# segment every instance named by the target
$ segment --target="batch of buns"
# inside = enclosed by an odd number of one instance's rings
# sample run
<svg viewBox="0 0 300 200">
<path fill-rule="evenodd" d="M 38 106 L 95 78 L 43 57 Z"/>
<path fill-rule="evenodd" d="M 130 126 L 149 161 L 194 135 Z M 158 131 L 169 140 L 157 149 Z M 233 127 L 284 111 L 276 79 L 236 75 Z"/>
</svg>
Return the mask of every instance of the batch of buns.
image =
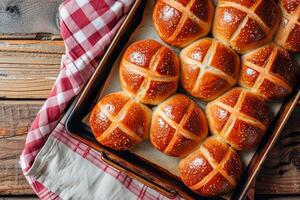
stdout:
<svg viewBox="0 0 300 200">
<path fill-rule="evenodd" d="M 300 0 L 281 0 L 277 2 L 270 0 L 219 0 L 216 9 L 211 0 L 157 0 L 153 12 L 153 21 L 155 29 L 162 40 L 168 44 L 182 49 L 178 57 L 171 49 L 153 40 L 144 40 L 133 43 L 126 49 L 121 61 L 119 71 L 120 81 L 124 91 L 107 95 L 100 100 L 93 110 L 90 117 L 90 126 L 98 142 L 105 146 L 115 150 L 126 150 L 145 139 L 149 138 L 154 147 L 167 155 L 181 158 L 179 169 L 180 176 L 185 185 L 198 194 L 205 196 L 213 196 L 225 194 L 233 189 L 238 182 L 242 171 L 241 161 L 236 151 L 246 151 L 257 146 L 273 118 L 267 101 L 281 101 L 292 92 L 295 79 L 295 67 L 289 52 L 298 52 L 300 48 Z M 189 97 L 183 94 L 177 94 L 179 81 L 182 88 L 190 95 L 206 103 L 205 114 L 197 103 Z M 213 38 L 205 37 L 212 29 Z M 208 129 L 213 136 L 208 137 Z"/>
</svg>

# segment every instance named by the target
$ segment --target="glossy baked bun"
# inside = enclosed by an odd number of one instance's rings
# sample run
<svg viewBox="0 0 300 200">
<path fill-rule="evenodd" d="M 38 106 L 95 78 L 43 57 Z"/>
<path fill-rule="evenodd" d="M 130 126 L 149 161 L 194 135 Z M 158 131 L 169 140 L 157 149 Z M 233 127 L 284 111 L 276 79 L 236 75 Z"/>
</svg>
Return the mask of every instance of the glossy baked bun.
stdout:
<svg viewBox="0 0 300 200">
<path fill-rule="evenodd" d="M 240 75 L 239 84 L 244 87 L 251 89 L 251 91 L 267 99 L 272 100 L 281 100 L 292 92 L 292 86 L 294 81 L 295 75 L 295 68 L 291 57 L 288 52 L 274 43 L 270 43 L 250 52 L 242 57 L 242 67 Z"/>
<path fill-rule="evenodd" d="M 282 14 L 282 19 L 277 33 L 275 37 L 275 42 L 277 43 L 286 49 L 286 50 L 294 52 L 299 52 L 300 50 L 300 0 L 279 0 L 279 6 L 281 10 Z"/>
<path fill-rule="evenodd" d="M 158 34 L 162 40 L 171 45 L 180 47 L 184 47 L 195 40 L 208 34 L 211 28 L 212 21 L 214 12 L 214 8 L 213 4 L 211 0 L 157 0 L 153 12 L 153 20 L 154 26 Z"/>
<path fill-rule="evenodd" d="M 151 110 L 146 106 L 140 103 L 136 102 L 122 92 L 113 93 L 103 97 L 96 105 L 93 110 L 90 117 L 90 126 L 94 135 L 98 142 L 107 147 L 116 150 L 126 150 L 130 148 L 141 141 L 149 135 L 149 130 L 151 118 Z"/>
<path fill-rule="evenodd" d="M 184 89 L 189 92 L 192 96 L 196 97 L 203 101 L 208 101 L 213 99 L 217 97 L 236 84 L 238 80 L 240 65 L 240 61 L 239 57 L 233 50 L 212 38 L 205 38 L 197 41 L 182 50 L 180 54 L 181 68 L 181 83 Z"/>
<path fill-rule="evenodd" d="M 150 135 L 150 139 L 152 144 L 159 150 L 171 156 L 180 157 L 185 155 L 189 153 L 199 145 L 204 139 L 207 135 L 208 131 L 208 127 L 206 118 L 203 112 L 199 106 L 192 100 L 186 96 L 181 94 L 176 94 L 165 101 L 158 106 L 154 112 L 151 124 Z"/>
<path fill-rule="evenodd" d="M 206 107 L 206 114 L 211 132 L 224 138 L 224 140 L 234 148 L 241 151 L 248 150 L 253 148 L 259 143 L 267 128 L 270 123 L 272 116 L 269 108 L 266 103 L 262 98 L 258 96 L 246 89 L 237 87 L 230 90 L 218 98 L 213 101 L 209 102 Z"/>
<path fill-rule="evenodd" d="M 120 66 L 120 79 L 122 88 L 132 96 L 142 103 L 155 105 L 164 100 L 176 91 L 178 86 L 179 72 L 180 63 L 177 55 L 168 48 L 153 40 L 141 40 L 130 45 L 126 50 L 122 58 Z"/>
<path fill-rule="evenodd" d="M 229 192 L 234 189 L 238 182 L 240 178 L 242 171 L 242 166 L 241 161 L 237 153 L 230 147 L 216 136 L 211 137 L 207 138 L 200 148 L 195 151 L 180 161 L 179 166 L 179 170 L 180 176 L 185 185 L 195 192 L 203 196 L 216 196 L 224 194 Z"/>
<path fill-rule="evenodd" d="M 280 11 L 274 0 L 219 0 L 215 16 L 213 28 L 213 33 L 214 37 L 229 45 L 234 49 L 240 53 L 244 53 L 249 50 L 254 49 L 258 47 L 271 40 L 280 22 Z"/>
</svg>

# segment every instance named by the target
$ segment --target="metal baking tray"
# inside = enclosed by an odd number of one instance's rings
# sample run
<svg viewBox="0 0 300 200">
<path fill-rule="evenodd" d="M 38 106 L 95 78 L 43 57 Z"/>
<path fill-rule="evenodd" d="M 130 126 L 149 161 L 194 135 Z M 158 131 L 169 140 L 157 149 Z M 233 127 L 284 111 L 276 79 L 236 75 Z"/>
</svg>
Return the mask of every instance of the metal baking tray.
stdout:
<svg viewBox="0 0 300 200">
<path fill-rule="evenodd" d="M 122 171 L 128 175 L 157 190 L 162 194 L 170 198 L 180 195 L 182 197 L 188 199 L 206 199 L 193 192 L 184 185 L 179 178 L 174 176 L 166 170 L 128 151 L 120 152 L 109 149 L 98 143 L 94 137 L 89 126 L 81 121 L 87 116 L 94 106 L 111 70 L 115 60 L 121 52 L 129 38 L 139 23 L 142 18 L 146 0 L 136 0 L 134 4 L 126 18 L 106 52 L 95 72 L 88 82 L 81 94 L 74 100 L 67 113 L 66 127 L 70 135 L 78 140 L 95 149 L 101 153 L 101 159 L 105 162 Z M 244 199 L 251 184 L 258 172 L 264 160 L 279 136 L 287 121 L 300 98 L 300 91 L 298 86 L 293 93 L 285 101 L 282 105 L 279 112 L 268 129 L 261 143 L 254 154 L 249 164 L 245 169 L 241 179 L 234 191 L 230 195 L 221 198 L 238 199 Z"/>
</svg>

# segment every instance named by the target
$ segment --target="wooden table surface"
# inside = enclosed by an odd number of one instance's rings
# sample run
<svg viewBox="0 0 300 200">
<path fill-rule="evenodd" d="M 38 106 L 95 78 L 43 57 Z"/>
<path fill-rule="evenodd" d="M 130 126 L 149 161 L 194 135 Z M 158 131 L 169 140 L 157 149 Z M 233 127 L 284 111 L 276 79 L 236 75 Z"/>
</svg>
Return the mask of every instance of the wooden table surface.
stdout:
<svg viewBox="0 0 300 200">
<path fill-rule="evenodd" d="M 50 91 L 57 75 L 59 70 L 61 56 L 64 51 L 64 46 L 62 41 L 32 40 L 10 40 L 2 39 L 0 42 L 0 199 L 27 199 L 34 198 L 34 193 L 23 176 L 18 163 L 19 156 L 24 146 L 27 131 L 31 123 Z M 264 166 L 256 181 L 256 194 L 262 198 L 266 196 L 279 197 L 300 198 L 300 105 L 298 105 L 279 141 L 265 162 Z"/>
<path fill-rule="evenodd" d="M 48 34 L 34 34 L 30 33 L 42 31 L 58 33 L 57 7 L 63 0 L 45 0 L 41 1 L 33 0 L 19 1 L 5 0 L 1 0 L 0 7 L 0 200 L 27 199 L 36 199 L 34 193 L 23 176 L 18 163 L 19 157 L 24 146 L 26 136 L 28 129 L 36 114 L 43 104 L 49 93 L 59 72 L 61 56 L 64 52 L 64 46 L 58 35 Z M 262 170 L 257 178 L 255 191 L 258 198 L 263 199 L 271 198 L 282 199 L 300 199 L 300 103 L 295 110 L 287 126 L 280 139 L 265 162 Z"/>
</svg>

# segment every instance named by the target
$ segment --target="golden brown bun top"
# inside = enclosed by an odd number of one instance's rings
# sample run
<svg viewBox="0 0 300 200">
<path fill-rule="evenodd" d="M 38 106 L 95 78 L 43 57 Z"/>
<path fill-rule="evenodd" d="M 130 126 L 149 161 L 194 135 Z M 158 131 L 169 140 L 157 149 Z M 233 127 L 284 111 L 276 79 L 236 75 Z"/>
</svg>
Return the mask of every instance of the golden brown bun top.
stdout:
<svg viewBox="0 0 300 200">
<path fill-rule="evenodd" d="M 289 13 L 292 13 L 296 11 L 300 4 L 300 0 L 280 0 L 280 3 L 285 10 Z"/>
<path fill-rule="evenodd" d="M 280 0 L 279 2 L 279 6 L 281 10 L 282 14 L 282 21 L 279 27 L 276 35 L 274 41 L 283 47 L 287 50 L 293 52 L 299 52 L 300 50 L 300 1 L 298 0 Z"/>
<path fill-rule="evenodd" d="M 184 89 L 189 92 L 192 96 L 196 97 L 203 101 L 208 101 L 214 99 L 222 94 L 231 87 L 235 85 L 237 82 L 240 69 L 240 61 L 239 57 L 231 48 L 212 38 L 204 38 L 194 42 L 190 45 L 183 49 L 180 54 L 181 68 L 181 83 Z"/>
<path fill-rule="evenodd" d="M 234 150 L 221 140 L 221 138 L 217 136 L 213 136 L 206 139 L 199 149 L 195 151 L 180 161 L 179 167 L 180 175 L 184 183 L 192 190 L 201 195 L 206 196 L 215 196 L 224 194 L 230 191 L 235 187 L 239 180 L 242 172 L 242 164 L 238 154 Z"/>
<path fill-rule="evenodd" d="M 185 48 L 185 52 L 187 52 L 187 56 L 197 61 L 202 62 L 203 62 L 205 57 L 208 52 L 209 48 L 216 42 L 214 51 L 210 52 L 214 54 L 212 55 L 208 55 L 209 58 L 211 56 L 210 63 L 212 66 L 222 71 L 228 75 L 233 77 L 236 78 L 238 73 L 237 70 L 237 65 L 239 65 L 239 56 L 229 47 L 223 44 L 212 38 L 204 38 L 195 42 L 189 46 Z"/>
<path fill-rule="evenodd" d="M 293 63 L 292 58 L 288 52 L 279 46 L 274 43 L 270 43 L 250 52 L 242 57 L 242 67 L 240 75 L 239 84 L 243 87 L 249 88 L 253 92 L 259 95 L 268 100 L 281 100 L 290 94 L 292 91 L 295 78 L 295 67 Z"/>
<path fill-rule="evenodd" d="M 182 56 L 186 55 L 188 57 L 194 60 L 207 65 L 211 66 L 224 73 L 229 76 L 233 78 L 237 78 L 238 74 L 239 66 L 239 57 L 234 50 L 212 38 L 207 37 L 194 42 L 189 46 L 182 50 Z M 204 63 L 204 58 L 206 57 L 207 58 L 211 58 L 209 63 Z M 214 51 L 209 52 L 210 48 Z"/>
<path fill-rule="evenodd" d="M 115 93 L 112 93 L 105 96 L 97 103 L 92 112 L 90 118 L 90 125 L 93 133 L 98 142 L 105 146 L 115 150 L 125 150 L 131 147 L 139 142 L 145 138 L 148 137 L 151 118 L 151 110 L 146 106 L 135 101 L 129 97 L 123 92 L 119 92 Z"/>
<path fill-rule="evenodd" d="M 220 4 L 224 2 L 229 2 L 228 6 L 230 6 L 230 3 L 232 3 L 233 8 L 235 4 L 240 6 L 238 9 L 238 10 L 245 11 L 246 14 L 249 14 L 247 12 L 248 10 L 247 9 L 255 7 L 253 14 L 253 15 L 257 15 L 254 18 L 258 20 L 259 22 L 261 19 L 264 25 L 263 26 L 271 27 L 275 25 L 277 23 L 275 22 L 278 18 L 275 17 L 275 12 L 276 14 L 278 7 L 277 9 L 276 3 L 272 0 L 219 0 L 219 2 Z M 270 13 L 271 10 L 274 13 Z"/>
<path fill-rule="evenodd" d="M 122 88 L 138 101 L 146 104 L 157 105 L 171 95 L 176 92 L 178 85 L 180 63 L 177 55 L 172 50 L 161 44 L 153 40 L 141 40 L 130 45 L 126 50 L 121 61 L 119 71 Z"/>
<path fill-rule="evenodd" d="M 272 114 L 271 113 L 266 103 L 262 98 L 258 96 L 246 89 L 239 87 L 235 87 L 227 92 L 218 99 L 215 100 L 222 102 L 221 103 L 230 107 L 233 108 L 239 103 L 239 112 L 262 123 L 262 124 L 266 126 L 270 124 Z M 243 96 L 242 94 L 243 91 Z"/>
<path fill-rule="evenodd" d="M 169 98 L 158 106 L 158 108 L 154 111 L 151 126 L 151 131 L 150 136 L 151 142 L 156 148 L 165 153 L 171 156 L 181 157 L 189 153 L 197 147 L 206 137 L 208 132 L 208 128 L 207 121 L 205 115 L 201 109 L 193 100 L 186 96 L 181 94 L 176 94 Z"/>
<path fill-rule="evenodd" d="M 269 71 L 267 73 L 271 75 L 270 79 L 272 79 L 272 75 L 274 78 L 283 79 L 286 84 L 291 85 L 294 83 L 295 77 L 295 67 L 293 63 L 292 59 L 289 53 L 285 50 L 279 46 L 274 43 L 270 43 L 268 44 L 263 46 L 255 50 L 250 52 L 242 57 L 242 60 L 248 62 L 252 63 L 252 64 L 262 68 L 269 68 Z M 269 66 L 267 65 L 268 63 L 269 61 Z"/>
<path fill-rule="evenodd" d="M 153 12 L 153 22 L 158 34 L 161 38 L 163 40 L 171 45 L 182 47 L 186 46 L 193 41 L 207 34 L 210 30 L 213 17 L 214 9 L 213 4 L 211 0 L 178 0 L 180 1 L 172 0 L 157 0 Z"/>
<path fill-rule="evenodd" d="M 176 94 L 171 97 L 160 105 L 160 109 L 163 111 L 166 116 L 177 124 L 181 122 L 185 122 L 182 128 L 195 135 L 201 138 L 205 137 L 207 134 L 208 129 L 207 124 L 207 122 L 203 112 L 199 106 L 192 100 L 188 97 L 182 94 Z M 189 114 L 190 115 L 186 116 L 185 121 L 182 121 L 184 116 L 187 114 Z"/>
<path fill-rule="evenodd" d="M 244 151 L 252 149 L 258 145 L 272 119 L 272 113 L 264 99 L 247 89 L 239 87 L 237 87 L 230 90 L 221 96 L 214 100 L 208 103 L 206 107 L 206 113 L 208 120 L 210 129 L 213 134 L 220 135 L 229 144 L 234 148 L 241 151 Z"/>
<path fill-rule="evenodd" d="M 178 76 L 179 70 L 177 62 L 176 64 L 176 59 L 172 59 L 172 58 L 177 56 L 168 48 L 157 42 L 154 40 L 148 39 L 146 40 L 141 40 L 130 45 L 126 50 L 123 56 L 123 59 L 127 60 L 127 61 L 140 67 L 148 69 L 151 68 L 150 63 L 151 59 L 152 59 L 159 49 L 163 47 L 163 52 L 160 52 L 163 58 L 160 62 L 160 63 L 156 68 L 156 72 L 162 75 Z"/>
<path fill-rule="evenodd" d="M 250 50 L 258 47 L 271 40 L 280 22 L 280 15 L 279 8 L 273 0 L 259 0 L 255 1 L 249 0 L 250 1 L 236 0 L 220 0 L 218 3 L 218 8 L 215 16 L 213 32 L 214 36 L 225 43 L 229 45 L 234 49 L 240 53 L 244 53 Z"/>
</svg>

